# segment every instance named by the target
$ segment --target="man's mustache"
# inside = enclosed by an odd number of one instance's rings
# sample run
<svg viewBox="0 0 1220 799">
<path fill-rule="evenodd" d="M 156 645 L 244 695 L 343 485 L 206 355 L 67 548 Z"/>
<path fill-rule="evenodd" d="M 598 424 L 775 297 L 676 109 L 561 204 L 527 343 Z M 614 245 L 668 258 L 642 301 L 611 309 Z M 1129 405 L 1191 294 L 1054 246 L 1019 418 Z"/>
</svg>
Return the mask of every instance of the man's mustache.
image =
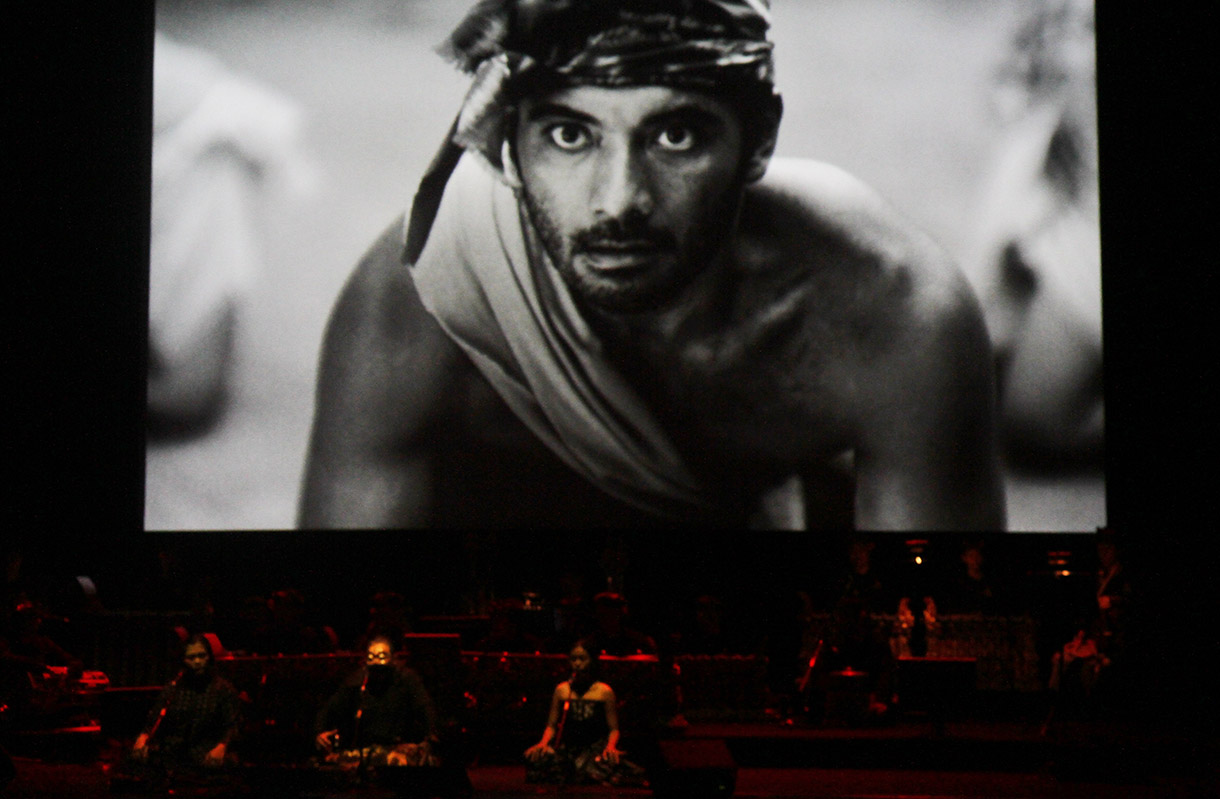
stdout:
<svg viewBox="0 0 1220 799">
<path fill-rule="evenodd" d="M 650 227 L 645 220 L 638 220 L 613 218 L 602 221 L 589 228 L 580 231 L 573 236 L 574 251 L 580 252 L 607 246 L 646 246 L 661 249 L 671 249 L 676 247 L 676 241 L 669 231 Z"/>
</svg>

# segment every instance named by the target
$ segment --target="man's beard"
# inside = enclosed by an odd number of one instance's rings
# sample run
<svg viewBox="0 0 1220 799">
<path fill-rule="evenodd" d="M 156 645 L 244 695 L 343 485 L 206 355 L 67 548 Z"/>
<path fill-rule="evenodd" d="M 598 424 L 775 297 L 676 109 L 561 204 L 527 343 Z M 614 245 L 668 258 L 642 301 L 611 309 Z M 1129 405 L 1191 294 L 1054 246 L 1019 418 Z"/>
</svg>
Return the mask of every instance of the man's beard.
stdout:
<svg viewBox="0 0 1220 799">
<path fill-rule="evenodd" d="M 549 259 L 579 303 L 609 313 L 629 313 L 661 309 L 670 302 L 706 268 L 733 231 L 737 205 L 741 195 L 740 185 L 734 185 L 703 212 L 701 222 L 691 228 L 684 249 L 669 231 L 652 227 L 642 215 L 604 220 L 569 237 L 562 233 L 543 207 L 526 188 L 521 194 L 530 218 Z M 575 260 L 597 245 L 616 245 L 645 243 L 655 248 L 657 262 L 650 267 L 604 275 L 584 273 L 576 268 Z"/>
<path fill-rule="evenodd" d="M 182 678 L 182 684 L 186 687 L 192 690 L 201 690 L 207 686 L 211 681 L 212 675 L 212 668 L 210 663 L 209 665 L 198 671 L 188 668 Z"/>
</svg>

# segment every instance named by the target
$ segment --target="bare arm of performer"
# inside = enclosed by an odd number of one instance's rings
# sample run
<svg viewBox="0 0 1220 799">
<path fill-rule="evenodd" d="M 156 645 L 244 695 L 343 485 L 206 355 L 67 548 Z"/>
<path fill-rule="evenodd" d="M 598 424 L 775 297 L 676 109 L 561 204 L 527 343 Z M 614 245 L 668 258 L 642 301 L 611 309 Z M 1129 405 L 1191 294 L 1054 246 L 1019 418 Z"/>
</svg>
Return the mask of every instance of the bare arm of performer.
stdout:
<svg viewBox="0 0 1220 799">
<path fill-rule="evenodd" d="M 338 720 L 344 714 L 343 692 L 341 688 L 330 696 L 317 713 L 314 726 L 315 733 L 315 745 L 318 749 L 328 753 L 334 749 L 339 730 L 337 724 Z"/>
<path fill-rule="evenodd" d="M 994 377 L 990 346 L 980 307 L 963 274 L 938 245 L 905 220 L 859 180 L 834 167 L 810 160 L 777 159 L 755 196 L 763 214 L 789 222 L 790 235 L 778 234 L 792 259 L 803 259 L 812 298 L 804 336 L 812 355 L 797 364 L 828 401 L 820 410 L 847 421 L 842 435 L 853 444 L 856 487 L 855 528 L 866 530 L 1003 530 L 1005 511 L 997 443 Z"/>
<path fill-rule="evenodd" d="M 609 731 L 606 745 L 598 757 L 612 764 L 617 764 L 624 752 L 618 748 L 620 733 L 617 712 L 617 701 L 613 689 L 605 683 L 599 683 L 600 687 L 605 690 L 599 691 L 599 700 L 603 702 L 605 707 L 605 715 Z"/>
<path fill-rule="evenodd" d="M 554 690 L 546 724 L 539 742 L 525 750 L 524 756 L 531 761 L 536 761 L 549 754 L 553 755 L 555 751 L 550 745 L 556 734 L 563 705 L 569 694 L 569 682 L 562 682 Z"/>
<path fill-rule="evenodd" d="M 334 738 L 338 733 L 338 729 L 330 729 L 318 733 L 315 738 L 315 744 L 317 748 L 324 751 L 330 751 L 333 747 L 333 742 Z"/>
<path fill-rule="evenodd" d="M 392 224 L 361 262 L 345 286 L 333 310 L 322 345 L 313 424 L 297 521 L 302 528 L 377 528 L 426 525 L 429 499 L 427 458 L 422 438 L 442 404 L 456 348 L 421 304 L 406 266 L 399 262 L 401 222 Z"/>
<path fill-rule="evenodd" d="M 213 766 L 223 765 L 228 747 L 224 741 L 218 743 L 205 754 L 205 764 Z"/>
<path fill-rule="evenodd" d="M 912 323 L 899 338 L 896 346 L 863 372 L 861 379 L 872 383 L 867 403 L 861 408 L 860 437 L 855 455 L 856 480 L 856 528 L 866 530 L 1002 530 L 1005 525 L 1005 509 L 997 446 L 992 368 L 987 336 L 976 307 L 964 284 L 943 286 L 944 295 L 932 300 L 928 309 L 917 309 Z"/>
<path fill-rule="evenodd" d="M 870 382 L 869 401 L 861 408 L 861 434 L 855 454 L 857 529 L 894 530 L 1003 530 L 1005 513 L 996 435 L 993 381 L 986 333 L 972 298 L 962 286 L 945 286 L 945 295 L 931 302 L 932 308 L 917 310 L 912 325 L 899 337 L 897 345 L 865 370 L 860 379 Z"/>
<path fill-rule="evenodd" d="M 157 701 L 150 711 L 142 730 L 133 742 L 131 753 L 132 757 L 137 760 L 146 760 L 149 754 L 149 745 L 153 732 L 157 729 L 161 713 L 166 710 L 172 696 L 172 687 L 166 686 L 159 695 Z"/>
<path fill-rule="evenodd" d="M 224 685 L 220 690 L 220 697 L 216 707 L 216 715 L 215 720 L 220 723 L 221 733 L 219 740 L 206 754 L 204 760 L 205 766 L 218 767 L 224 765 L 229 745 L 238 732 L 240 725 L 240 701 L 234 689 L 229 685 Z"/>
</svg>

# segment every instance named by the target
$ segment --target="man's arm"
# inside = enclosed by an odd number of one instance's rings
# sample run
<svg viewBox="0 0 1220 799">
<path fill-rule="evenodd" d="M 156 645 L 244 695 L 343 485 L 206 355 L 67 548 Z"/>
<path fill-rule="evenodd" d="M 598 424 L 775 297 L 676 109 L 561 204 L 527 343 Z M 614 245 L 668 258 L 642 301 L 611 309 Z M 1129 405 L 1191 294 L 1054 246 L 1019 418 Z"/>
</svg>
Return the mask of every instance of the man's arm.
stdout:
<svg viewBox="0 0 1220 799">
<path fill-rule="evenodd" d="M 988 337 L 977 302 L 956 268 L 935 255 L 911 270 L 915 287 L 889 335 L 890 344 L 860 372 L 860 438 L 856 452 L 856 528 L 876 530 L 1003 530 L 1005 525 L 1004 495 L 998 456 L 994 381 Z"/>
<path fill-rule="evenodd" d="M 399 262 L 401 219 L 392 224 L 361 261 L 338 298 L 327 327 L 320 358 L 315 411 L 297 523 L 302 528 L 376 528 L 426 525 L 429 499 L 426 433 L 441 411 L 457 349 L 421 304 L 407 268 Z"/>
<path fill-rule="evenodd" d="M 832 464 L 803 469 L 806 525 L 821 527 L 853 526 L 857 529 L 1001 529 L 1004 525 L 1004 504 L 997 452 L 994 388 L 990 344 L 977 300 L 962 274 L 941 249 L 864 183 L 835 166 L 803 159 L 776 159 L 743 213 L 743 223 L 779 239 L 797 262 L 809 262 L 817 286 L 812 341 L 833 342 L 831 351 L 843 353 L 814 363 L 851 425 L 855 487 L 854 520 L 841 500 L 852 492 L 851 481 Z"/>
<path fill-rule="evenodd" d="M 416 743 L 437 737 L 437 723 L 435 706 L 421 678 L 414 672 L 407 672 L 407 688 L 409 709 L 407 721 L 406 741 Z"/>
</svg>

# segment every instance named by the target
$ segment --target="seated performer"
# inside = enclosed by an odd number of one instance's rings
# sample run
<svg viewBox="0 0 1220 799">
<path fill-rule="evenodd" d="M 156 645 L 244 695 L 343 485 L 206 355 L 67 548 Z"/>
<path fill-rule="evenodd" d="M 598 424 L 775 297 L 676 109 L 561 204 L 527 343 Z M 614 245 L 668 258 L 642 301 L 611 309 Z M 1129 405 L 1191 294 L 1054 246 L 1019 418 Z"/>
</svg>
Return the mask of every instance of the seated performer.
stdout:
<svg viewBox="0 0 1220 799">
<path fill-rule="evenodd" d="M 324 762 L 342 765 L 405 766 L 438 765 L 438 760 L 433 750 L 435 739 L 435 717 L 431 700 L 419 676 L 412 670 L 394 662 L 394 642 L 386 635 L 376 635 L 367 645 L 365 666 L 351 674 L 321 710 L 317 718 L 315 744 L 324 754 Z"/>
<path fill-rule="evenodd" d="M 298 518 L 303 527 L 503 526 L 532 527 L 750 526 L 779 528 L 1002 529 L 1005 517 L 995 432 L 993 367 L 981 310 L 966 280 L 942 250 L 856 179 L 825 163 L 772 157 L 783 107 L 774 86 L 767 0 L 483 0 L 456 29 L 446 49 L 475 80 L 449 136 L 419 187 L 409 219 L 394 222 L 361 262 L 337 301 L 322 348 L 315 415 Z"/>
<path fill-rule="evenodd" d="M 527 762 L 526 778 L 529 783 L 598 783 L 619 785 L 643 782 L 643 769 L 622 757 L 625 753 L 617 747 L 620 737 L 615 693 L 609 685 L 596 679 L 598 657 L 595 651 L 579 641 L 568 653 L 573 673 L 569 680 L 561 683 L 554 690 L 546 726 L 539 742 L 524 751 Z"/>
<path fill-rule="evenodd" d="M 229 746 L 239 728 L 240 707 L 238 695 L 233 685 L 215 671 L 213 647 L 205 636 L 195 635 L 187 640 L 184 650 L 184 669 L 164 688 L 143 729 L 133 743 L 131 757 L 133 761 L 159 770 L 174 771 L 179 769 L 218 768 L 230 760 Z"/>
</svg>

